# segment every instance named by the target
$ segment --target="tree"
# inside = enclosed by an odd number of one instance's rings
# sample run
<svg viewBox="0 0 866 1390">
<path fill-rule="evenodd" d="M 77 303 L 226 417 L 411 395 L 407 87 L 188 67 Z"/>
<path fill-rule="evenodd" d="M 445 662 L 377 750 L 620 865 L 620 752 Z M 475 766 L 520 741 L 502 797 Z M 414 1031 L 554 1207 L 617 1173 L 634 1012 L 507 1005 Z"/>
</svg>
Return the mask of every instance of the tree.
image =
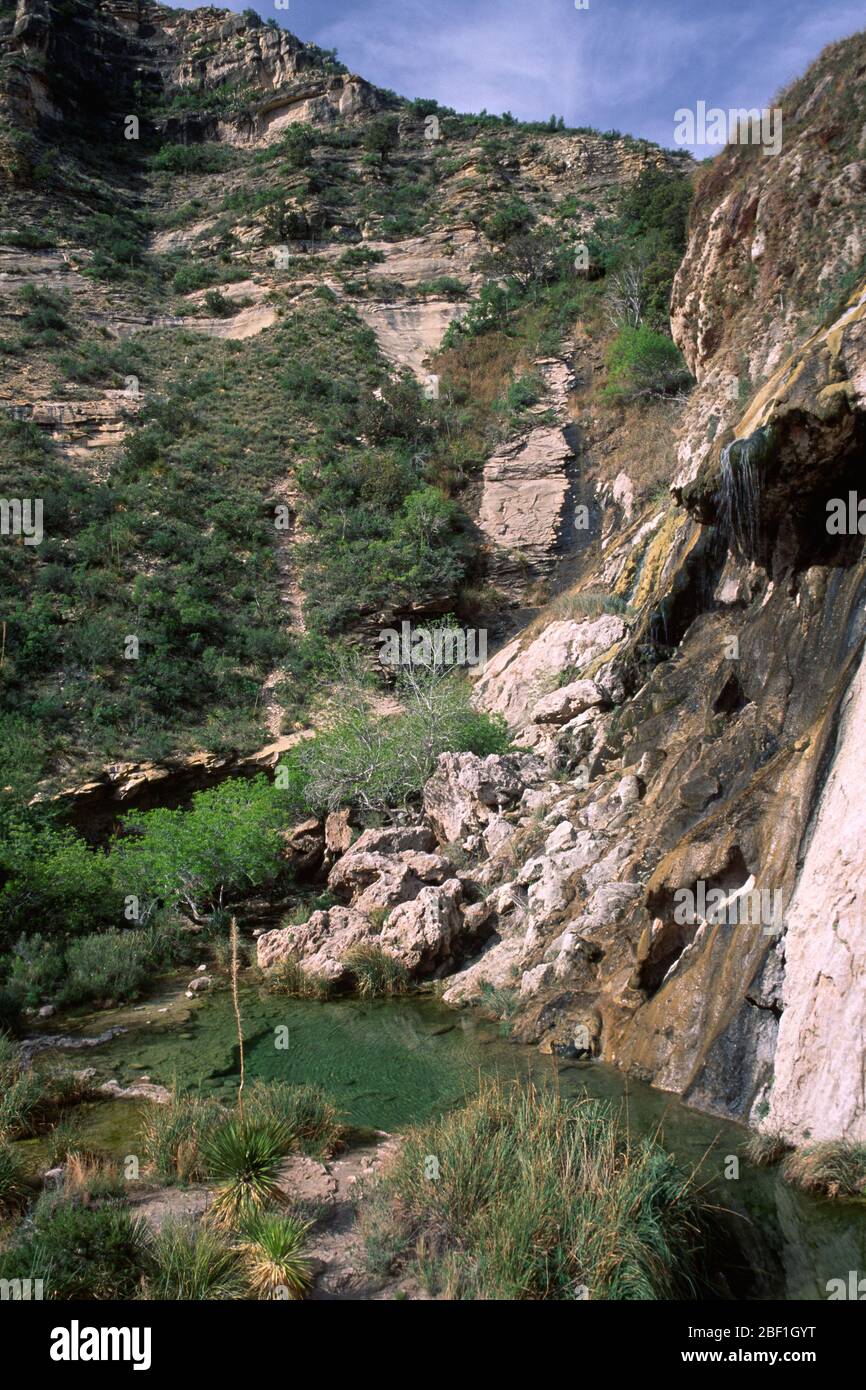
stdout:
<svg viewBox="0 0 866 1390">
<path fill-rule="evenodd" d="M 368 153 L 378 154 L 384 163 L 390 152 L 399 146 L 399 128 L 396 116 L 389 116 L 376 119 L 369 124 L 364 132 L 363 143 L 364 148 Z"/>
<path fill-rule="evenodd" d="M 195 794 L 190 810 L 162 808 L 124 818 L 125 836 L 115 843 L 115 878 L 124 896 L 135 895 L 141 903 L 140 920 L 146 921 L 160 903 L 181 907 L 195 922 L 201 922 L 209 913 L 221 910 L 229 896 L 243 888 L 263 885 L 276 879 L 281 868 L 279 832 L 286 820 L 280 797 L 262 775 L 252 780 L 232 779 L 215 788 Z"/>
</svg>

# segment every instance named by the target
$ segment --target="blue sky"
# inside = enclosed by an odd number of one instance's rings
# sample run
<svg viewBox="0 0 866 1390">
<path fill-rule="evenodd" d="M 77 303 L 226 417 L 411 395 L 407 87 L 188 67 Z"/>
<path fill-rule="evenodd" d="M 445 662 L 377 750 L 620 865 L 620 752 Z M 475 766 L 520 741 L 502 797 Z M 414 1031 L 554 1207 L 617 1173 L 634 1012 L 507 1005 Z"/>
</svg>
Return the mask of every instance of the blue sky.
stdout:
<svg viewBox="0 0 866 1390">
<path fill-rule="evenodd" d="M 337 50 L 342 61 L 369 80 L 409 97 L 432 97 L 459 110 L 511 111 L 521 119 L 545 119 L 552 113 L 565 116 L 566 124 L 614 128 L 673 147 L 674 111 L 701 101 L 724 108 L 767 105 L 780 88 L 800 73 L 827 43 L 866 26 L 863 0 L 729 0 L 708 6 L 700 0 L 589 0 L 589 10 L 576 10 L 574 0 L 289 0 L 289 9 L 277 9 L 273 0 L 260 0 L 251 7 L 306 40 Z M 240 10 L 248 6 L 237 0 L 226 8 Z M 183 8 L 195 8 L 191 0 L 181 0 Z"/>
</svg>

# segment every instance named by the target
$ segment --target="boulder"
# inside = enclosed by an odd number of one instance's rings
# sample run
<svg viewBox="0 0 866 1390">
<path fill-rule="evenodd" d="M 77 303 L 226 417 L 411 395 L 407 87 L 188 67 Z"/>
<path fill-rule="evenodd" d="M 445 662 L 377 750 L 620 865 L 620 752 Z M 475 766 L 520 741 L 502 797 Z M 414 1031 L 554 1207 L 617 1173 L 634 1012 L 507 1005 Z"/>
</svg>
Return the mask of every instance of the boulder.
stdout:
<svg viewBox="0 0 866 1390">
<path fill-rule="evenodd" d="M 565 725 L 588 710 L 601 707 L 608 703 L 606 694 L 594 680 L 578 680 L 544 696 L 533 708 L 531 718 L 534 723 L 545 724 Z"/>
<path fill-rule="evenodd" d="M 426 783 L 423 794 L 424 810 L 440 840 L 445 843 L 455 843 L 480 832 L 492 821 L 501 817 L 502 811 L 517 804 L 523 796 L 527 784 L 541 782 L 543 775 L 543 765 L 538 759 L 524 755 L 489 755 L 483 759 L 472 753 L 444 753 L 439 756 L 436 773 Z"/>
</svg>

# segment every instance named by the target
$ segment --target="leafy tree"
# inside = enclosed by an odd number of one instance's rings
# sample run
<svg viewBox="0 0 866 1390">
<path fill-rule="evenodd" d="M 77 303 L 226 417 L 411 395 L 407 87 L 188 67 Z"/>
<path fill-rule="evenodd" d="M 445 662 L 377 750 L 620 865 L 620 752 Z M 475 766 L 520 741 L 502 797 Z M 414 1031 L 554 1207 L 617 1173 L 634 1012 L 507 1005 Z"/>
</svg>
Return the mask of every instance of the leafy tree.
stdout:
<svg viewBox="0 0 866 1390">
<path fill-rule="evenodd" d="M 142 920 L 147 920 L 160 903 L 180 906 L 194 921 L 201 921 L 210 913 L 221 909 L 232 892 L 273 882 L 281 871 L 279 831 L 285 822 L 283 806 L 266 779 L 261 776 L 252 780 L 232 779 L 215 788 L 195 794 L 190 810 L 162 808 L 123 819 L 127 834 L 116 843 L 113 857 L 116 881 L 125 895 L 137 895 L 142 906 Z"/>
</svg>

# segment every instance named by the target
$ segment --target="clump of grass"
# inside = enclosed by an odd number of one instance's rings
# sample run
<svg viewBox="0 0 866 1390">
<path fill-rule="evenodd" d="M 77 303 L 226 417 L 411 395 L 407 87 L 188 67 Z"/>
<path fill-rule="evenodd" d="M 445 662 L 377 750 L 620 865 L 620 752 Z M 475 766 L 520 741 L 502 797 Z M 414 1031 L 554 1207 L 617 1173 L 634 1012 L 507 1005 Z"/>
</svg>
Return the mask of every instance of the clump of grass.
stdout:
<svg viewBox="0 0 866 1390">
<path fill-rule="evenodd" d="M 203 1150 L 208 1178 L 218 1185 L 209 1213 L 212 1220 L 219 1226 L 237 1226 L 242 1224 L 260 1209 L 274 1203 L 284 1204 L 285 1196 L 277 1181 L 282 1162 L 292 1147 L 289 1135 L 280 1123 L 272 1119 L 257 1121 L 230 1118 L 208 1138 Z"/>
<path fill-rule="evenodd" d="M 513 987 L 494 986 L 490 981 L 483 981 L 479 988 L 479 1001 L 481 1009 L 499 1020 L 503 1032 L 510 1033 L 512 1020 L 519 1008 L 519 991 Z"/>
<path fill-rule="evenodd" d="M 205 1223 L 168 1218 L 154 1239 L 152 1248 L 155 1270 L 147 1282 L 146 1297 L 151 1300 L 178 1301 L 201 1300 L 229 1300 L 242 1298 L 247 1289 L 238 1251 L 227 1243 L 219 1232 Z"/>
<path fill-rule="evenodd" d="M 388 1170 L 376 1181 L 360 1211 L 370 1264 L 382 1271 L 413 1265 L 431 1292 L 456 1300 L 572 1299 L 579 1298 L 625 1300 L 693 1297 L 700 1282 L 700 1252 L 706 1244 L 709 1208 L 692 1183 L 654 1140 L 628 1138 L 610 1105 L 589 1098 L 571 1102 L 554 1093 L 489 1081 L 464 1108 L 410 1132 Z"/>
<path fill-rule="evenodd" d="M 306 1236 L 311 1226 L 292 1214 L 287 1214 L 259 1211 L 245 1223 L 240 1250 L 244 1260 L 250 1287 L 259 1298 L 270 1299 L 285 1297 L 296 1299 L 302 1298 L 312 1283 L 312 1266 L 306 1251 Z"/>
<path fill-rule="evenodd" d="M 202 1152 L 203 1143 L 225 1122 L 226 1113 L 222 1105 L 214 1099 L 175 1092 L 168 1104 L 152 1105 L 147 1110 L 142 1130 L 141 1144 L 144 1161 L 151 1166 L 156 1177 L 165 1182 L 186 1182 L 202 1179 L 207 1171 Z"/>
<path fill-rule="evenodd" d="M 791 1149 L 791 1145 L 778 1133 L 756 1131 L 751 1134 L 744 1147 L 743 1153 L 748 1162 L 757 1167 L 770 1167 L 780 1162 Z"/>
<path fill-rule="evenodd" d="M 258 1080 L 251 1087 L 245 1102 L 246 1117 L 256 1123 L 279 1123 L 287 1133 L 292 1149 L 318 1156 L 331 1154 L 339 1145 L 344 1133 L 337 1107 L 325 1091 L 313 1084 L 293 1084 Z"/>
<path fill-rule="evenodd" d="M 0 1216 L 8 1216 L 23 1206 L 26 1202 L 28 1194 L 28 1184 L 26 1174 L 18 1156 L 9 1144 L 0 1143 Z"/>
<path fill-rule="evenodd" d="M 839 1140 L 816 1143 L 799 1148 L 787 1158 L 782 1171 L 785 1181 L 807 1193 L 831 1197 L 854 1197 L 866 1194 L 866 1144 L 851 1143 Z"/>
<path fill-rule="evenodd" d="M 144 1221 L 134 1218 L 123 1205 L 111 1202 L 96 1206 L 86 1206 L 64 1202 L 46 1194 L 36 1204 L 32 1221 L 21 1227 L 15 1239 L 0 1255 L 0 1279 L 45 1279 L 45 1297 L 61 1300 L 133 1299 L 138 1295 L 144 1278 L 151 1269 L 150 1236 Z"/>
<path fill-rule="evenodd" d="M 406 992 L 409 985 L 409 976 L 406 967 L 396 958 L 375 944 L 360 944 L 351 948 L 343 959 L 343 963 L 351 971 L 357 992 L 363 998 L 390 996 Z"/>
<path fill-rule="evenodd" d="M 265 985 L 269 992 L 294 998 L 325 1000 L 334 994 L 334 985 L 327 977 L 311 972 L 306 972 L 296 957 L 291 956 L 286 958 L 265 974 Z"/>
<path fill-rule="evenodd" d="M 101 1156 L 83 1151 L 71 1150 L 66 1157 L 63 1178 L 63 1194 L 65 1198 L 88 1204 L 93 1201 L 121 1198 L 125 1195 L 125 1180 L 118 1164 Z"/>
<path fill-rule="evenodd" d="M 81 1117 L 74 1113 L 66 1112 L 61 1114 L 60 1119 L 46 1138 L 46 1158 L 49 1166 L 53 1167 L 64 1163 L 70 1153 L 86 1154 L 90 1153 L 83 1139 L 83 1126 Z"/>
</svg>

